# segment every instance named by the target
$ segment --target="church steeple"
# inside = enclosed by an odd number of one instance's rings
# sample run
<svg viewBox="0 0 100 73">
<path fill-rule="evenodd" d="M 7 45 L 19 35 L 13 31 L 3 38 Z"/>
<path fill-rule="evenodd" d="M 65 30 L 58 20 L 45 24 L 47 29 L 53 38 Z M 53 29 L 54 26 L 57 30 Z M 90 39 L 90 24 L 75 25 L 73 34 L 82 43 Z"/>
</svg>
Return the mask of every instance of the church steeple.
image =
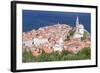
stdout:
<svg viewBox="0 0 100 73">
<path fill-rule="evenodd" d="M 76 26 L 79 25 L 79 20 L 78 15 L 76 21 Z"/>
</svg>

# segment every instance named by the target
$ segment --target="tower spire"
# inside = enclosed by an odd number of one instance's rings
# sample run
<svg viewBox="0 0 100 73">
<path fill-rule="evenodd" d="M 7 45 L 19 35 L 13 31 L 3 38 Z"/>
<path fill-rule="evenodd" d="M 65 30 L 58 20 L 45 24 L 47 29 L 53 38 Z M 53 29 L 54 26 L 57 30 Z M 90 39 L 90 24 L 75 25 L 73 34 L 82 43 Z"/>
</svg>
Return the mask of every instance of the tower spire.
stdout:
<svg viewBox="0 0 100 73">
<path fill-rule="evenodd" d="M 76 26 L 79 25 L 79 17 L 77 16 L 76 22 Z"/>
</svg>

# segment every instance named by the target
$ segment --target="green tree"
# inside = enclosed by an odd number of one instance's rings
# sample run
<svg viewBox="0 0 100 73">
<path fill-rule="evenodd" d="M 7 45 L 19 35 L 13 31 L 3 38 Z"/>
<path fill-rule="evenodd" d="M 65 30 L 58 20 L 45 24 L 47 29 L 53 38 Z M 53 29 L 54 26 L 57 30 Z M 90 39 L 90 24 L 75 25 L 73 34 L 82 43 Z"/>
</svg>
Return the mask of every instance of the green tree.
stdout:
<svg viewBox="0 0 100 73">
<path fill-rule="evenodd" d="M 76 31 L 72 29 L 72 30 L 69 31 L 69 35 L 72 36 L 73 36 L 75 32 Z"/>
<path fill-rule="evenodd" d="M 80 39 L 85 40 L 89 35 L 85 30 L 84 32 L 83 37 Z"/>
</svg>

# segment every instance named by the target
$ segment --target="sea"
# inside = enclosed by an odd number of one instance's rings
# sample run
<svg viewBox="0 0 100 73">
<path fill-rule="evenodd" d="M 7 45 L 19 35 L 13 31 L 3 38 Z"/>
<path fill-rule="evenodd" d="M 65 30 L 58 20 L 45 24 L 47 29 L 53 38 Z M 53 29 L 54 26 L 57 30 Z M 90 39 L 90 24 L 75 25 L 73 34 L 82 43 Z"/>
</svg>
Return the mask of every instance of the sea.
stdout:
<svg viewBox="0 0 100 73">
<path fill-rule="evenodd" d="M 75 27 L 76 23 L 76 19 L 78 16 L 79 20 L 79 23 L 84 25 L 84 27 L 90 34 L 91 32 L 91 13 L 84 13 L 80 12 L 82 13 L 78 12 L 67 12 L 53 11 L 46 11 L 32 10 L 22 10 L 22 23 L 23 27 L 22 25 L 23 29 L 23 32 L 27 32 L 33 30 L 33 29 L 37 29 L 41 27 L 49 26 L 54 25 L 59 23 L 60 24 L 66 24 L 72 27 Z"/>
</svg>

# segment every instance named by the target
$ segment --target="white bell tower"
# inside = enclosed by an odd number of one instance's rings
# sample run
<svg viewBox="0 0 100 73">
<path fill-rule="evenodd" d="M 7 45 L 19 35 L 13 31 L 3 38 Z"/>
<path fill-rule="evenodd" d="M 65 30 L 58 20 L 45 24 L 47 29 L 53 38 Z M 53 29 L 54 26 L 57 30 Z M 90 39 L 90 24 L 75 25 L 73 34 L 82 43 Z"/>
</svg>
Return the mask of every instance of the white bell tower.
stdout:
<svg viewBox="0 0 100 73">
<path fill-rule="evenodd" d="M 76 21 L 76 26 L 80 25 L 79 24 L 79 20 L 78 15 Z"/>
<path fill-rule="evenodd" d="M 83 37 L 84 31 L 84 26 L 83 25 L 79 23 L 79 17 L 77 15 L 76 22 L 76 28 L 74 36 L 72 36 L 76 39 L 77 38 L 81 39 L 79 38 Z"/>
</svg>

